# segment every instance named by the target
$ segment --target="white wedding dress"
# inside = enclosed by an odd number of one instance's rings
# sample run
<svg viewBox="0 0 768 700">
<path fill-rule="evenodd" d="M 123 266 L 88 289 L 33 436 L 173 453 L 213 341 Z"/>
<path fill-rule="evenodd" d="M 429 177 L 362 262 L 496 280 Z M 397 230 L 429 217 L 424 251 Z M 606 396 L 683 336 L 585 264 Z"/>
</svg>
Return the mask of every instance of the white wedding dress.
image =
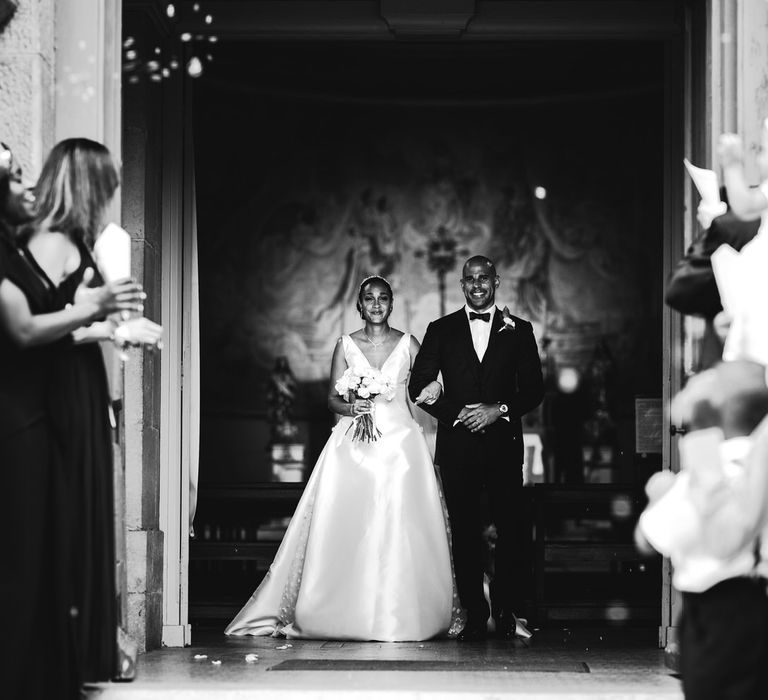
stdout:
<svg viewBox="0 0 768 700">
<path fill-rule="evenodd" d="M 410 336 L 405 333 L 380 369 L 397 383 L 397 394 L 390 402 L 378 395 L 375 400 L 375 422 L 382 436 L 373 443 L 351 441 L 352 417 L 339 420 L 316 464 L 276 556 L 264 580 L 224 632 L 229 635 L 284 635 L 289 638 L 349 640 L 415 641 L 460 631 L 462 623 L 453 577 L 447 516 L 438 480 L 423 434 L 410 413 L 406 397 L 406 382 L 410 366 Z M 341 338 L 348 366 L 370 363 L 347 334 Z"/>
</svg>

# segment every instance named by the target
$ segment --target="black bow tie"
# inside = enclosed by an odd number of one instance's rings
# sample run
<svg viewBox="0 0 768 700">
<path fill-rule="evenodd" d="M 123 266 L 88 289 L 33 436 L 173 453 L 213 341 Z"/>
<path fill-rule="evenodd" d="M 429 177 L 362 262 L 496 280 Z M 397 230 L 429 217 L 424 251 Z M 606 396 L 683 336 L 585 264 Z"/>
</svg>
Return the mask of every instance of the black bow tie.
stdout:
<svg viewBox="0 0 768 700">
<path fill-rule="evenodd" d="M 473 312 L 469 311 L 469 317 L 470 321 L 478 319 L 484 322 L 489 322 L 491 316 L 490 312 L 480 313 Z"/>
</svg>

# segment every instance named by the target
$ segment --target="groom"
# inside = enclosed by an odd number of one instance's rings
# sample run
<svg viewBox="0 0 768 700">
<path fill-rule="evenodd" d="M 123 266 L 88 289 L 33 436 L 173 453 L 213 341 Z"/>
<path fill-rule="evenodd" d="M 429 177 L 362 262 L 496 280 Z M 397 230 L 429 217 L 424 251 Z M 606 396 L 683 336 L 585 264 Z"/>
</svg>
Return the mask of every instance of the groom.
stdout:
<svg viewBox="0 0 768 700">
<path fill-rule="evenodd" d="M 515 607 L 520 605 L 521 574 L 514 571 L 515 551 L 523 544 L 515 539 L 523 529 L 521 503 L 523 448 L 521 417 L 540 403 L 543 397 L 541 364 L 531 324 L 520 318 L 503 314 L 495 305 L 495 294 L 500 282 L 494 264 L 486 257 L 474 256 L 465 262 L 460 283 L 467 303 L 462 309 L 430 323 L 413 366 L 409 387 L 412 400 L 420 399 L 421 390 L 442 372 L 444 391 L 432 404 L 422 406 L 439 420 L 435 460 L 440 468 L 452 531 L 454 564 L 459 597 L 468 615 L 467 625 L 458 639 L 470 641 L 484 639 L 489 611 L 483 589 L 484 561 L 483 529 L 489 518 L 495 524 L 498 535 L 495 551 L 495 574 L 490 597 L 498 635 L 511 640 L 515 634 Z"/>
</svg>

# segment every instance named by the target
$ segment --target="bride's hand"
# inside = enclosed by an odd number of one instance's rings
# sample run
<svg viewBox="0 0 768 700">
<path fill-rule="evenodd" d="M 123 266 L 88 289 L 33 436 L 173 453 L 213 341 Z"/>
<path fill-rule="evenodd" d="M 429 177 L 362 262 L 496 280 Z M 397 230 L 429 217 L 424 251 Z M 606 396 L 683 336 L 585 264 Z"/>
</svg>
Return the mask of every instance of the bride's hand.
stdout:
<svg viewBox="0 0 768 700">
<path fill-rule="evenodd" d="M 354 417 L 365 414 L 371 413 L 373 406 L 373 401 L 366 399 L 355 399 L 351 404 L 351 416 Z"/>
<path fill-rule="evenodd" d="M 442 385 L 437 381 L 432 381 L 422 389 L 419 395 L 415 399 L 414 403 L 418 405 L 425 402 L 428 406 L 434 404 L 440 396 L 442 392 Z"/>
</svg>

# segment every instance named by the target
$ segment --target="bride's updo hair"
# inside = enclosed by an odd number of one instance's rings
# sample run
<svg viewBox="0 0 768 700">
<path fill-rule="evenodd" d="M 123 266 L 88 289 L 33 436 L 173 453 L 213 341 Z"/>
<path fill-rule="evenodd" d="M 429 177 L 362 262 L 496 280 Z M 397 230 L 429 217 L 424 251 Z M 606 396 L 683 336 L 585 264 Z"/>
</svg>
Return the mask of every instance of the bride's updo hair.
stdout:
<svg viewBox="0 0 768 700">
<path fill-rule="evenodd" d="M 367 285 L 373 282 L 378 282 L 385 286 L 389 294 L 391 301 L 394 297 L 390 283 L 383 277 L 378 275 L 374 275 L 364 278 L 359 287 L 358 295 L 356 307 L 362 319 L 363 317 L 361 302 L 364 290 Z"/>
</svg>

